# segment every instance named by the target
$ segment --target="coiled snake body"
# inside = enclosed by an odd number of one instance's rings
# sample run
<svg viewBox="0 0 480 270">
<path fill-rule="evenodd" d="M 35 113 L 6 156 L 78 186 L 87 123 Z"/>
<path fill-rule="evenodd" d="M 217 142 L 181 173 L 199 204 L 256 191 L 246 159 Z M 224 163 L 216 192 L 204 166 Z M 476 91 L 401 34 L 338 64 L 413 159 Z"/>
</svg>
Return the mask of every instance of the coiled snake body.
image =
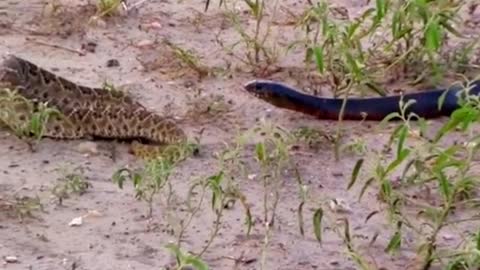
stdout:
<svg viewBox="0 0 480 270">
<path fill-rule="evenodd" d="M 338 120 L 344 99 L 326 98 L 318 97 L 305 94 L 285 84 L 278 82 L 266 80 L 254 80 L 244 84 L 244 89 L 255 96 L 277 107 L 291 110 L 303 113 L 322 119 Z M 459 95 L 464 88 L 460 86 L 453 86 L 447 89 L 436 89 L 403 95 L 403 100 L 405 103 L 409 100 L 416 100 L 406 110 L 406 114 L 414 113 L 423 118 L 433 118 L 443 116 L 449 116 L 453 111 L 459 107 Z M 371 120 L 378 121 L 382 120 L 391 113 L 400 111 L 399 103 L 402 97 L 398 95 L 396 96 L 365 98 L 348 98 L 344 110 L 343 119 L 348 120 Z M 480 81 L 475 81 L 469 85 L 469 94 L 478 95 L 480 92 Z M 443 102 L 439 105 L 439 99 L 443 96 Z"/>
</svg>

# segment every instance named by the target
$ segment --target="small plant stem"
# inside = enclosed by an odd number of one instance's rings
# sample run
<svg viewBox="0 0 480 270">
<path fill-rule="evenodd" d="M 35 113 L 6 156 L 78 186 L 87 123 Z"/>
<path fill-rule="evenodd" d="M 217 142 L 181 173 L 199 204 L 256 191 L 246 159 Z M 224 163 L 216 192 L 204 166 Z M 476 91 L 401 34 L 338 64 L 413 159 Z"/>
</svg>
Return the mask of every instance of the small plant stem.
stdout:
<svg viewBox="0 0 480 270">
<path fill-rule="evenodd" d="M 339 123 L 337 126 L 336 136 L 335 143 L 335 159 L 338 163 L 339 159 L 340 153 L 340 143 L 341 129 L 343 121 L 343 117 L 348 97 L 353 84 L 351 81 L 347 87 L 347 88 L 344 99 L 343 100 L 341 108 L 339 115 Z"/>
<path fill-rule="evenodd" d="M 264 241 L 262 249 L 261 262 L 261 269 L 266 269 L 266 263 L 267 253 L 270 237 L 270 226 L 269 222 L 265 222 L 265 234 Z"/>
<path fill-rule="evenodd" d="M 260 62 L 260 58 L 259 54 L 261 49 L 259 44 L 258 43 L 258 37 L 260 33 L 260 29 L 263 16 L 263 1 L 259 0 L 257 0 L 257 3 L 259 3 L 259 10 L 257 11 L 256 18 L 256 22 L 254 38 L 255 42 L 254 42 L 255 62 L 255 64 L 258 64 Z"/>
<path fill-rule="evenodd" d="M 187 222 L 182 224 L 177 240 L 177 244 L 176 244 L 180 249 L 182 239 L 184 234 L 185 234 L 187 228 L 188 228 L 196 213 L 199 211 L 200 207 L 203 203 L 204 198 L 206 193 L 205 188 L 203 188 L 201 197 L 197 207 L 192 210 Z"/>
<path fill-rule="evenodd" d="M 430 267 L 432 259 L 431 258 L 432 253 L 435 248 L 434 246 L 435 246 L 437 236 L 441 229 L 445 226 L 445 222 L 448 217 L 449 214 L 452 207 L 452 199 L 456 196 L 452 195 L 451 196 L 446 203 L 446 204 L 438 221 L 433 232 L 430 237 L 430 240 L 428 244 L 428 251 L 424 258 L 422 266 L 420 269 L 425 270 L 426 270 Z"/>
<path fill-rule="evenodd" d="M 264 189 L 263 207 L 264 209 L 264 222 L 267 223 L 268 221 L 268 183 L 266 179 L 266 177 L 264 177 L 263 185 Z"/>
<path fill-rule="evenodd" d="M 278 204 L 279 198 L 279 193 L 277 187 L 275 190 L 275 197 L 272 208 L 272 215 L 270 220 L 270 224 L 272 225 L 274 224 L 275 216 L 277 215 L 275 215 Z"/>
<path fill-rule="evenodd" d="M 220 229 L 220 222 L 222 217 L 223 207 L 223 201 L 222 204 L 222 210 L 218 210 L 216 214 L 215 226 L 213 231 L 211 234 L 207 243 L 203 248 L 202 250 L 198 255 L 198 257 L 201 257 L 206 251 L 210 246 L 217 235 Z"/>
<path fill-rule="evenodd" d="M 409 55 L 415 48 L 416 47 L 412 46 L 405 52 L 394 60 L 390 65 L 385 68 L 383 72 L 385 73 L 387 72 L 393 67 Z"/>
<path fill-rule="evenodd" d="M 150 218 L 153 216 L 153 195 L 154 197 L 153 191 L 152 193 L 147 200 L 148 206 L 148 213 L 147 217 Z"/>
</svg>

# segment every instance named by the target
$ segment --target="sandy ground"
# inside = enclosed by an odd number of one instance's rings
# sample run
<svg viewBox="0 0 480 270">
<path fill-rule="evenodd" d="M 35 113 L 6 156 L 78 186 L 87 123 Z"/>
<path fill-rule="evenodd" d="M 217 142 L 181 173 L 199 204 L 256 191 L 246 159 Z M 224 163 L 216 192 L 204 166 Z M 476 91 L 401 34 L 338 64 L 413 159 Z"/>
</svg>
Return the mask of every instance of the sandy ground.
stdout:
<svg viewBox="0 0 480 270">
<path fill-rule="evenodd" d="M 240 131 L 250 127 L 263 117 L 288 128 L 307 126 L 333 133 L 336 123 L 332 121 L 320 121 L 295 113 L 277 109 L 246 94 L 241 87 L 246 81 L 256 78 L 250 73 L 238 70 L 239 62 L 219 47 L 216 38 L 232 44 L 238 37 L 231 24 L 224 19 L 214 0 L 207 14 L 203 14 L 203 1 L 151 1 L 132 14 L 117 17 L 88 26 L 87 21 L 94 13 L 84 0 L 61 1 L 63 8 L 56 17 L 42 16 L 45 1 L 34 0 L 26 1 L 4 0 L 0 2 L 0 53 L 14 53 L 71 80 L 90 86 L 99 86 L 105 81 L 120 85 L 134 85 L 132 92 L 146 106 L 159 113 L 183 116 L 191 107 L 189 102 L 198 92 L 204 97 L 212 94 L 224 96 L 231 111 L 223 119 L 185 123 L 183 127 L 192 136 L 198 136 L 203 129 L 201 155 L 187 160 L 177 168 L 173 177 L 175 192 L 184 198 L 194 177 L 205 177 L 218 171 L 218 162 L 213 156 Z M 1 264 L 1 269 L 103 269 L 161 269 L 172 263 L 173 258 L 163 246 L 174 239 L 160 204 L 154 208 L 153 220 L 144 219 L 146 208 L 143 202 L 135 200 L 130 183 L 122 190 L 112 183 L 111 176 L 119 168 L 138 165 L 138 160 L 127 152 L 126 146 L 117 146 L 118 156 L 113 160 L 104 142 L 98 142 L 99 154 L 86 154 L 78 150 L 82 142 L 42 140 L 36 152 L 30 152 L 27 145 L 4 130 L 0 134 L 0 199 L 15 195 L 39 196 L 45 209 L 22 222 L 5 214 L 0 214 L 0 257 L 16 256 L 19 262 Z M 393 231 L 382 215 L 375 216 L 367 223 L 363 222 L 368 214 L 383 207 L 376 199 L 376 192 L 369 189 L 361 202 L 356 201 L 358 189 L 346 190 L 352 168 L 359 156 L 345 154 L 339 162 L 335 161 L 331 144 L 326 142 L 320 151 L 301 148 L 291 153 L 311 194 L 305 209 L 306 223 L 305 237 L 300 235 L 295 211 L 299 203 L 298 187 L 293 172 L 287 172 L 267 257 L 267 269 L 359 269 L 345 253 L 347 249 L 338 236 L 328 230 L 320 247 L 312 232 L 311 217 L 313 210 L 329 199 L 345 199 L 353 211 L 339 216 L 348 217 L 355 242 L 367 257 L 374 258 L 380 269 L 407 269 L 414 258 L 414 242 L 407 239 L 398 255 L 389 257 L 382 251 Z M 237 204 L 224 215 L 220 233 L 203 257 L 212 269 L 260 269 L 259 262 L 264 235 L 261 223 L 257 223 L 247 238 L 242 206 Z M 216 68 L 216 75 L 199 80 L 195 73 L 184 68 L 182 74 L 164 48 L 158 44 L 165 37 L 186 49 L 193 49 L 200 56 L 202 65 Z M 87 193 L 66 199 L 61 207 L 55 204 L 50 191 L 64 170 L 71 171 L 77 167 L 83 167 L 83 174 L 92 186 Z M 186 250 L 199 251 L 208 239 L 215 217 L 207 203 L 194 219 L 182 245 Z M 251 207 L 254 219 L 261 221 L 263 190 L 260 182 L 239 176 L 237 180 Z M 388 139 L 388 133 L 373 129 L 374 123 L 346 123 L 352 135 L 361 134 L 369 146 L 379 146 Z M 279 22 L 277 32 L 280 39 L 279 47 L 300 36 L 300 30 Z M 301 69 L 302 49 L 280 58 L 282 66 Z M 366 8 L 360 1 L 345 1 L 335 3 L 347 6 L 353 17 Z M 307 1 L 282 1 L 281 5 L 298 14 Z M 93 210 L 102 215 L 86 217 L 82 225 L 77 227 L 67 226 L 73 218 L 85 215 Z M 286 71 L 270 76 L 299 85 Z M 82 55 L 76 52 L 90 42 L 96 44 L 95 50 Z M 380 235 L 373 247 L 367 244 L 378 230 Z M 108 67 L 107 61 L 117 59 L 120 66 Z M 244 23 L 253 24 L 246 15 L 241 17 Z M 445 119 L 434 120 L 435 126 L 443 123 Z M 279 21 L 288 21 L 288 16 L 279 16 Z M 178 213 L 185 213 L 180 205 Z"/>
</svg>

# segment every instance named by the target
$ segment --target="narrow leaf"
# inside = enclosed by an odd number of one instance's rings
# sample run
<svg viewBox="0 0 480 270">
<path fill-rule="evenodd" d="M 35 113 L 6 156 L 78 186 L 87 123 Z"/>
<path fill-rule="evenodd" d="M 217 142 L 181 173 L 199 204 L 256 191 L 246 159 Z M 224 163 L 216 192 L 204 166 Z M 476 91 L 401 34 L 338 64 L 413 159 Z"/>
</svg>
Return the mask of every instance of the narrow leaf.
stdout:
<svg viewBox="0 0 480 270">
<path fill-rule="evenodd" d="M 322 242 L 322 226 L 323 210 L 320 208 L 314 212 L 313 218 L 314 232 L 317 241 Z"/>
<path fill-rule="evenodd" d="M 399 231 L 398 230 L 390 240 L 385 251 L 389 253 L 393 253 L 393 252 L 398 250 L 400 248 L 401 244 L 401 235 Z"/>
<path fill-rule="evenodd" d="M 324 58 L 323 47 L 314 47 L 314 50 L 313 48 L 316 63 L 318 71 L 322 74 L 323 74 L 324 70 Z"/>
<path fill-rule="evenodd" d="M 354 184 L 355 183 L 362 165 L 363 165 L 364 159 L 359 159 L 356 163 L 354 168 L 352 172 L 352 175 L 350 183 L 348 185 L 347 190 L 351 188 Z"/>
<path fill-rule="evenodd" d="M 437 24 L 437 20 L 433 20 L 435 21 L 430 21 L 430 22 L 427 26 L 425 34 L 425 40 L 427 49 L 431 52 L 436 52 L 441 46 L 441 30 L 438 23 Z"/>
</svg>

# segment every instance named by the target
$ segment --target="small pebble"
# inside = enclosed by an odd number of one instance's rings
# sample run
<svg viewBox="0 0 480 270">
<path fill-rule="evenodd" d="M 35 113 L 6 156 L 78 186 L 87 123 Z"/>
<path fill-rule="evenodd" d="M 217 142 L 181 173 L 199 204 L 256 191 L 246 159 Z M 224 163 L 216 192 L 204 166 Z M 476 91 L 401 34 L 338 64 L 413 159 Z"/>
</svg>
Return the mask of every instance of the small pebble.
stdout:
<svg viewBox="0 0 480 270">
<path fill-rule="evenodd" d="M 152 22 L 150 25 L 151 28 L 157 29 L 161 29 L 162 27 L 162 25 L 158 22 Z"/>
<path fill-rule="evenodd" d="M 442 238 L 447 241 L 450 241 L 455 239 L 455 236 L 451 234 L 446 233 L 442 235 Z"/>
<path fill-rule="evenodd" d="M 155 44 L 154 43 L 152 40 L 151 40 L 146 39 L 142 40 L 137 43 L 136 42 L 136 47 L 141 48 L 146 48 L 150 47 Z"/>
<path fill-rule="evenodd" d="M 83 224 L 83 218 L 81 217 L 77 217 L 73 219 L 69 222 L 69 224 L 68 225 L 72 227 L 75 226 L 79 226 Z"/>
<path fill-rule="evenodd" d="M 18 258 L 15 256 L 6 256 L 4 259 L 6 263 L 18 263 Z"/>
<path fill-rule="evenodd" d="M 83 142 L 79 144 L 78 143 L 77 150 L 78 152 L 86 154 L 98 154 L 98 146 L 96 143 L 92 142 L 88 141 L 90 142 Z"/>
</svg>

